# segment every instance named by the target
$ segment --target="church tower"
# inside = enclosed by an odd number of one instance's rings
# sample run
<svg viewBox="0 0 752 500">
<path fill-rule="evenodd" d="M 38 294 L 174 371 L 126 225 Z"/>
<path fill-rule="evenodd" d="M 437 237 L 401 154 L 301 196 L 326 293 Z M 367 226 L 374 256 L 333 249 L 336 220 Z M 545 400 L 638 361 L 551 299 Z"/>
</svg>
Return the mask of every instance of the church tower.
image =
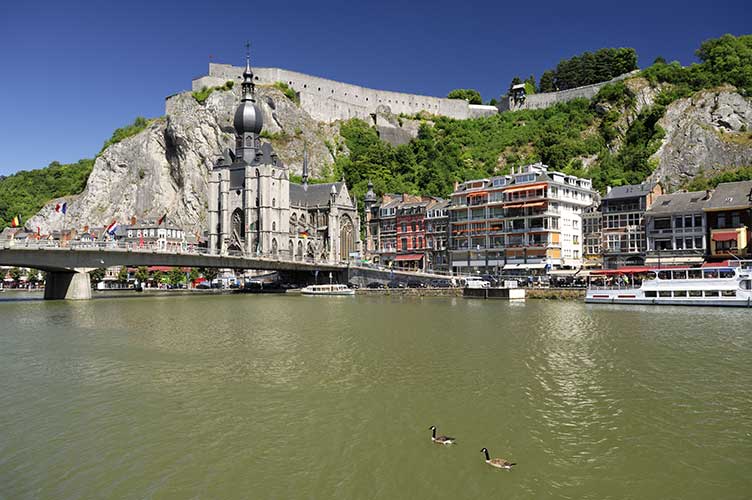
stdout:
<svg viewBox="0 0 752 500">
<path fill-rule="evenodd" d="M 263 127 L 263 116 L 259 107 L 256 103 L 254 77 L 250 63 L 250 53 L 247 54 L 241 89 L 241 100 L 236 110 L 233 122 L 236 137 L 234 154 L 230 154 L 231 164 L 226 157 L 219 159 L 211 171 L 209 185 L 209 245 L 213 253 L 226 254 L 236 252 L 251 255 L 279 256 L 289 250 L 289 178 L 287 170 L 269 144 L 261 145 L 259 136 Z"/>
</svg>

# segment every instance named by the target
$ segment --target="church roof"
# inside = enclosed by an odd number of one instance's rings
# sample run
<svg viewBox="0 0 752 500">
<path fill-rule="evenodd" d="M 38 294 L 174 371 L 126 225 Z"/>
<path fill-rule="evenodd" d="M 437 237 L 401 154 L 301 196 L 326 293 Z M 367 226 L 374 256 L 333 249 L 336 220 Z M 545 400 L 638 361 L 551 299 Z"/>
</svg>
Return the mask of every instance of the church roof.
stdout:
<svg viewBox="0 0 752 500">
<path fill-rule="evenodd" d="M 335 183 L 313 184 L 308 184 L 306 189 L 303 185 L 294 183 L 289 183 L 290 199 L 291 205 L 306 205 L 310 206 L 321 205 L 328 205 L 332 186 L 336 187 L 337 193 L 340 193 L 344 183 L 342 182 Z"/>
</svg>

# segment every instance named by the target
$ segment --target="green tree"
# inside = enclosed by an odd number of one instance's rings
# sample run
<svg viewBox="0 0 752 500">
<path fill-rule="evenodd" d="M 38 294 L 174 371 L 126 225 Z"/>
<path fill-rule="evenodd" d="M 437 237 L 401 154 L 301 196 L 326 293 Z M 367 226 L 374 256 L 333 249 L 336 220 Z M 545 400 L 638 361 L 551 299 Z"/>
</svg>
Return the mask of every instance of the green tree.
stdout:
<svg viewBox="0 0 752 500">
<path fill-rule="evenodd" d="M 512 88 L 516 85 L 522 84 L 523 82 L 519 76 L 514 76 L 509 86 L 509 92 L 511 92 Z"/>
<path fill-rule="evenodd" d="M 199 270 L 201 274 L 204 278 L 210 282 L 217 278 L 218 274 L 218 270 L 215 268 L 210 268 L 201 267 L 203 268 L 199 268 Z"/>
<path fill-rule="evenodd" d="M 185 282 L 186 274 L 179 268 L 173 268 L 168 272 L 166 277 L 169 283 L 173 286 L 177 286 Z"/>
<path fill-rule="evenodd" d="M 525 90 L 528 95 L 536 93 L 537 91 L 536 83 L 534 75 L 530 75 L 523 83 L 525 84 Z"/>
<path fill-rule="evenodd" d="M 539 86 L 539 92 L 552 92 L 556 91 L 554 80 L 554 73 L 550 70 L 546 70 L 541 76 Z"/>
<path fill-rule="evenodd" d="M 17 282 L 19 279 L 21 275 L 21 270 L 17 267 L 13 267 L 8 270 L 8 274 L 13 280 Z"/>
<path fill-rule="evenodd" d="M 446 98 L 453 99 L 467 100 L 470 104 L 482 104 L 482 100 L 481 95 L 477 90 L 473 89 L 457 89 L 450 91 Z"/>
<path fill-rule="evenodd" d="M 90 279 L 92 284 L 95 284 L 99 282 L 103 279 L 106 272 L 106 268 L 98 268 L 93 270 L 89 273 L 90 275 Z"/>
<path fill-rule="evenodd" d="M 119 271 L 117 280 L 121 283 L 126 283 L 128 280 L 128 270 L 127 266 L 121 266 L 120 271 Z"/>
<path fill-rule="evenodd" d="M 139 266 L 136 271 L 135 275 L 135 279 L 140 283 L 144 283 L 148 281 L 149 277 L 149 273 L 148 268 L 147 266 Z"/>
</svg>

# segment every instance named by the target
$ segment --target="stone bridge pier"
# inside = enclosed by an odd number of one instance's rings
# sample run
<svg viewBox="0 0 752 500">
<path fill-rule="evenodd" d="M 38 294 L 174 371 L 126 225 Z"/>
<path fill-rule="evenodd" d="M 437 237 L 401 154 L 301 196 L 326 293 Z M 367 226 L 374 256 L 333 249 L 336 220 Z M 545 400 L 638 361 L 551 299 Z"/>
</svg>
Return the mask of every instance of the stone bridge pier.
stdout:
<svg viewBox="0 0 752 500">
<path fill-rule="evenodd" d="M 91 299 L 91 291 L 90 274 L 91 268 L 76 268 L 71 271 L 47 271 L 44 295 L 44 299 L 58 299 L 81 300 Z"/>
</svg>

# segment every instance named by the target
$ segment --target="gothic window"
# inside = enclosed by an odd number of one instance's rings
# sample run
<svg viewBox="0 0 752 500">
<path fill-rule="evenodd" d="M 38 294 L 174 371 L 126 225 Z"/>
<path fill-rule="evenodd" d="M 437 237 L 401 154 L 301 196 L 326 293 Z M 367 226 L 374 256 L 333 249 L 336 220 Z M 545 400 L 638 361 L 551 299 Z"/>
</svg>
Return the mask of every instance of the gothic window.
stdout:
<svg viewBox="0 0 752 500">
<path fill-rule="evenodd" d="M 271 247 L 272 254 L 276 256 L 278 252 L 278 244 L 276 239 L 277 238 L 273 239 L 272 238 Z"/>
<path fill-rule="evenodd" d="M 231 226 L 232 224 L 232 232 L 238 235 L 238 237 L 243 238 L 245 237 L 245 232 L 244 215 L 241 209 L 239 208 L 233 212 L 232 217 Z"/>
<path fill-rule="evenodd" d="M 274 220 L 272 223 L 272 231 L 276 231 L 276 223 Z"/>
<path fill-rule="evenodd" d="M 246 146 L 248 147 L 252 147 L 253 145 L 253 138 L 250 136 L 249 135 L 246 139 Z"/>
<path fill-rule="evenodd" d="M 303 254 L 303 246 L 301 241 L 298 241 L 297 246 L 297 257 L 302 258 Z"/>
<path fill-rule="evenodd" d="M 288 258 L 293 259 L 294 245 L 291 239 L 288 244 Z"/>
<path fill-rule="evenodd" d="M 354 226 L 350 217 L 344 214 L 340 227 L 340 260 L 345 261 L 349 260 L 349 254 L 355 251 L 355 235 Z"/>
</svg>

